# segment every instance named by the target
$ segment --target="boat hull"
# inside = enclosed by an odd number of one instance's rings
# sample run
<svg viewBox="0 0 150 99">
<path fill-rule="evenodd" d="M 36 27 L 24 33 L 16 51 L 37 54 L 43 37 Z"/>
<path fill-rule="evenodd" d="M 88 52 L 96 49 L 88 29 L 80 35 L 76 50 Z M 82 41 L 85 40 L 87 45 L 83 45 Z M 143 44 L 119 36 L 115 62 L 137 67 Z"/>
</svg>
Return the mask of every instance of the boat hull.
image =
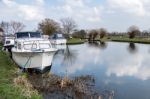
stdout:
<svg viewBox="0 0 150 99">
<path fill-rule="evenodd" d="M 18 65 L 22 68 L 34 68 L 42 70 L 43 69 L 48 66 L 51 66 L 53 58 L 53 57 L 55 53 L 54 51 L 51 51 L 47 52 L 12 52 L 12 57 L 13 59 L 16 63 Z"/>
</svg>

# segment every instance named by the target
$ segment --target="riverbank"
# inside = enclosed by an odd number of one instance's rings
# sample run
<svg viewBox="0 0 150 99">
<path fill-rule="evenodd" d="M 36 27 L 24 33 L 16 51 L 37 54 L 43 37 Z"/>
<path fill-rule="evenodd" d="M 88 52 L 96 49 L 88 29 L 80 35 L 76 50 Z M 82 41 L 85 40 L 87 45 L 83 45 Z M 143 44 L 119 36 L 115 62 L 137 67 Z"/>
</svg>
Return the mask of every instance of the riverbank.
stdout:
<svg viewBox="0 0 150 99">
<path fill-rule="evenodd" d="M 112 37 L 109 39 L 107 40 L 109 41 L 122 42 L 127 42 L 136 43 L 149 44 L 150 44 L 150 38 L 135 38 L 131 39 L 127 37 Z"/>
<path fill-rule="evenodd" d="M 105 37 L 101 39 L 97 38 L 95 38 L 97 39 L 93 41 L 103 41 L 103 42 L 107 41 L 120 42 L 125 42 L 138 43 L 146 44 L 150 44 L 150 38 L 135 38 L 131 39 L 127 37 L 114 36 L 112 37 Z M 86 42 L 88 40 L 86 39 L 72 38 L 71 38 L 67 40 L 67 44 L 70 45 L 82 44 Z"/>
<path fill-rule="evenodd" d="M 24 84 L 20 85 L 17 84 L 13 81 L 17 81 L 16 79 L 19 77 L 25 77 L 23 76 L 18 76 L 16 75 L 17 69 L 17 68 L 14 63 L 9 57 L 7 54 L 7 53 L 4 52 L 0 49 L 0 95 L 0 99 L 42 99 L 40 95 L 35 90 L 31 89 L 30 90 L 30 91 L 23 85 Z M 31 92 L 32 90 L 32 93 L 29 92 Z M 1 48 L 3 47 L 0 47 Z"/>
<path fill-rule="evenodd" d="M 78 44 L 83 44 L 85 41 L 85 39 L 73 38 L 71 38 L 67 40 L 67 44 L 71 45 Z"/>
</svg>

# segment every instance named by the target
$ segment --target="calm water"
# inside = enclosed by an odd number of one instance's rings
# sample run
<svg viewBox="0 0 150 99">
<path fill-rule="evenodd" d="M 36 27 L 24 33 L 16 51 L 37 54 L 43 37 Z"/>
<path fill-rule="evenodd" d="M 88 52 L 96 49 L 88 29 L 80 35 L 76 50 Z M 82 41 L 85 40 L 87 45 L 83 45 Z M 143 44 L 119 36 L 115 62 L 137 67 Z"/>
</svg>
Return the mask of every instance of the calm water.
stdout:
<svg viewBox="0 0 150 99">
<path fill-rule="evenodd" d="M 62 76 L 67 73 L 70 77 L 78 76 L 83 75 L 92 75 L 95 77 L 96 83 L 96 88 L 98 92 L 102 91 L 106 89 L 109 90 L 113 90 L 115 91 L 115 95 L 114 99 L 150 99 L 150 45 L 138 44 L 129 43 L 125 43 L 107 42 L 108 43 L 96 44 L 90 44 L 72 45 L 68 46 L 68 48 L 64 51 L 59 51 L 54 57 L 53 63 L 51 70 L 51 72 L 55 73 Z"/>
</svg>

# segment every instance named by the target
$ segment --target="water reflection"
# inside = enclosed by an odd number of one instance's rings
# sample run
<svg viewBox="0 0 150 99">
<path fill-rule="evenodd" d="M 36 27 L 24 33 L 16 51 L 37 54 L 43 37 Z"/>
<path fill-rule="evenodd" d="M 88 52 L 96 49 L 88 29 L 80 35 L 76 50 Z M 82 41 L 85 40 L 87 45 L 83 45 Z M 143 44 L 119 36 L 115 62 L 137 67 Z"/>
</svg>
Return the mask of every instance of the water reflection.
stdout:
<svg viewBox="0 0 150 99">
<path fill-rule="evenodd" d="M 100 41 L 100 48 L 105 49 L 107 46 L 106 42 L 102 41 Z"/>
<path fill-rule="evenodd" d="M 130 53 L 134 53 L 137 52 L 137 48 L 135 44 L 136 43 L 129 43 L 129 45 L 128 49 Z"/>
<path fill-rule="evenodd" d="M 77 56 L 77 52 L 70 49 L 69 50 L 69 46 L 67 44 L 65 51 L 64 50 L 64 55 L 63 62 L 62 63 L 66 66 L 71 66 L 76 60 Z"/>
<path fill-rule="evenodd" d="M 150 74 L 149 63 L 150 56 L 144 51 L 143 50 L 138 52 L 133 55 L 129 55 L 131 54 L 126 51 L 126 46 L 124 45 L 128 45 L 126 43 L 121 45 L 122 46 L 113 44 L 107 47 L 109 48 L 104 51 L 103 54 L 101 49 L 97 49 L 97 46 L 95 48 L 95 45 L 99 45 L 98 43 L 92 43 L 89 48 L 87 45 L 81 45 L 85 48 L 74 47 L 75 49 L 79 49 L 78 52 L 81 54 L 77 54 L 76 50 L 73 50 L 71 49 L 67 46 L 66 50 L 64 52 L 61 56 L 55 57 L 55 59 L 59 59 L 59 62 L 61 62 L 61 64 L 56 64 L 58 65 L 62 65 L 57 67 L 57 68 L 61 68 L 62 72 L 64 70 L 68 70 L 70 75 L 72 75 L 78 71 L 84 71 L 85 68 L 90 68 L 91 70 L 91 66 L 93 67 L 92 69 L 95 69 L 100 66 L 100 67 L 107 66 L 104 68 L 106 68 L 105 72 L 108 77 L 114 74 L 118 77 L 128 76 L 132 76 L 137 78 L 140 79 L 145 80 L 150 78 Z M 137 48 L 134 43 L 130 43 L 129 45 L 131 50 L 133 51 L 137 50 Z M 59 54 L 58 52 L 57 54 Z"/>
<path fill-rule="evenodd" d="M 93 41 L 95 42 L 90 42 L 89 43 L 88 42 L 89 46 L 98 48 L 105 49 L 107 48 L 107 43 L 103 41 Z"/>
<path fill-rule="evenodd" d="M 59 64 L 60 60 L 63 60 L 63 56 L 60 56 L 54 59 L 53 63 L 55 63 L 52 65 L 56 67 L 52 69 L 52 72 L 54 72 L 58 74 L 62 74 L 59 70 L 65 71 L 67 68 L 69 75 L 73 76 L 82 75 L 93 75 L 96 79 L 96 88 L 101 91 L 101 90 L 106 89 L 114 89 L 118 91 L 117 95 L 114 99 L 142 99 L 149 99 L 150 97 L 148 93 L 150 90 L 149 86 L 150 80 L 150 67 L 149 69 L 150 61 L 150 57 L 148 53 L 149 46 L 148 45 L 140 44 L 135 44 L 137 45 L 125 43 L 107 42 L 109 45 L 108 47 L 107 44 L 105 50 L 101 49 L 100 48 L 100 43 L 77 45 L 69 46 L 69 49 L 74 50 L 76 50 L 78 53 L 75 59 L 76 61 L 71 65 L 64 68 L 61 64 Z M 131 54 L 132 50 L 135 54 Z M 143 91 L 145 92 L 141 92 L 141 88 Z M 149 98 L 144 98 L 144 97 L 148 97 Z M 127 48 L 131 50 L 127 50 Z M 126 93 L 126 95 L 123 94 Z M 138 52 L 137 50 L 138 47 Z"/>
</svg>

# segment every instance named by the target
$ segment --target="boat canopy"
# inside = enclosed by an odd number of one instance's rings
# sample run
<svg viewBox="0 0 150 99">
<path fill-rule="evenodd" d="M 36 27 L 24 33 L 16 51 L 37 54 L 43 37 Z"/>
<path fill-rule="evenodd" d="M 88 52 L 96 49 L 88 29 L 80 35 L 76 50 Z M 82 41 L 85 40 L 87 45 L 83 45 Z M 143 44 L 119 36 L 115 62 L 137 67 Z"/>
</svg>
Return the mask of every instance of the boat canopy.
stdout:
<svg viewBox="0 0 150 99">
<path fill-rule="evenodd" d="M 53 39 L 65 39 L 64 35 L 61 33 L 55 33 L 50 37 Z"/>
<path fill-rule="evenodd" d="M 17 39 L 22 38 L 41 38 L 41 36 L 42 38 L 41 33 L 37 32 L 19 32 L 15 34 L 15 35 Z"/>
</svg>

